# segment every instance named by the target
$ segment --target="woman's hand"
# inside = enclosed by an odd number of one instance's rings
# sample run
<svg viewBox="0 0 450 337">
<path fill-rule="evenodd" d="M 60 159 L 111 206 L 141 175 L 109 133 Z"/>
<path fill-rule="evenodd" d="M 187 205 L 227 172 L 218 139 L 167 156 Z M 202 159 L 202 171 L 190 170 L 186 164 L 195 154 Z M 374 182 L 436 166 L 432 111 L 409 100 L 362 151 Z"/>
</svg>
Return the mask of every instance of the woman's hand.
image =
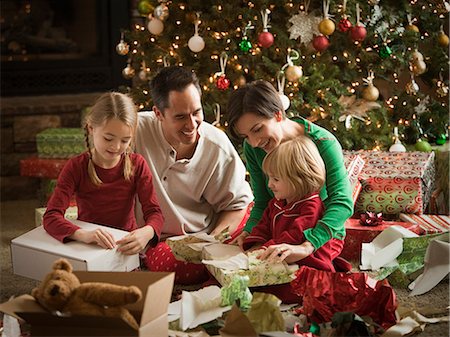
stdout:
<svg viewBox="0 0 450 337">
<path fill-rule="evenodd" d="M 81 229 L 76 230 L 69 238 L 78 241 L 83 242 L 89 244 L 96 244 L 101 247 L 107 249 L 113 249 L 116 245 L 114 238 L 109 232 L 101 228 L 90 231 L 85 230 Z"/>
<path fill-rule="evenodd" d="M 250 233 L 243 231 L 241 234 L 231 241 L 228 243 L 231 244 L 238 245 L 243 252 L 244 248 L 243 250 L 243 244 L 246 237 L 250 235 Z"/>
<path fill-rule="evenodd" d="M 149 226 L 144 226 L 133 231 L 121 239 L 116 242 L 118 246 L 117 250 L 125 255 L 131 255 L 136 254 L 142 251 L 146 246 L 149 241 L 154 237 L 155 233 L 153 227 Z"/>
<path fill-rule="evenodd" d="M 314 248 L 310 242 L 306 241 L 300 245 L 280 244 L 268 246 L 266 250 L 259 256 L 259 259 L 268 261 L 273 262 L 279 262 L 284 261 L 289 264 L 297 262 L 305 258 L 310 255 L 314 252 Z"/>
</svg>

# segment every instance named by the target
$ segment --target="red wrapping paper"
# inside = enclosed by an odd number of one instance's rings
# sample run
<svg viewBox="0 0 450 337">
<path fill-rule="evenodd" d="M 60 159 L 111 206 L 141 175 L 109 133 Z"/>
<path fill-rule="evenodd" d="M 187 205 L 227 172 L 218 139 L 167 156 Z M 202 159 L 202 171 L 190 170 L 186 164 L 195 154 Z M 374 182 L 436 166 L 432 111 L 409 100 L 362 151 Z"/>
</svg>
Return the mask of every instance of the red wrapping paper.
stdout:
<svg viewBox="0 0 450 337">
<path fill-rule="evenodd" d="M 385 329 L 389 328 L 396 323 L 396 318 L 395 311 L 397 307 L 396 295 L 387 280 L 377 281 L 372 279 L 365 273 L 343 273 L 323 271 L 303 266 L 296 272 L 296 279 L 291 282 L 292 287 L 295 293 L 303 298 L 303 306 L 299 309 L 299 313 L 303 313 L 313 322 L 322 323 L 331 321 L 334 313 L 351 311 L 361 316 L 368 316 Z"/>
<path fill-rule="evenodd" d="M 40 178 L 56 179 L 67 161 L 67 159 L 53 159 L 31 158 L 20 160 L 20 172 L 21 176 L 35 177 Z"/>
</svg>

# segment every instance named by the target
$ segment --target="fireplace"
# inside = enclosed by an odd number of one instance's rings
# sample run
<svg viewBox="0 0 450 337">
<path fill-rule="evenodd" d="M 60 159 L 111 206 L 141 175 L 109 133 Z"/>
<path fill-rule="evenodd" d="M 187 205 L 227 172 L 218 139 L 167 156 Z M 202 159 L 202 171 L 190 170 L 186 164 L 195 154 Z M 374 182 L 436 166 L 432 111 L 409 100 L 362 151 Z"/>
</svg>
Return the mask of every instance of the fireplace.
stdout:
<svg viewBox="0 0 450 337">
<path fill-rule="evenodd" d="M 18 96 L 78 93 L 109 90 L 127 83 L 121 73 L 126 64 L 126 60 L 115 52 L 115 47 L 119 41 L 121 29 L 129 27 L 129 1 L 123 0 L 2 0 L 0 4 L 1 44 L 1 96 Z"/>
</svg>

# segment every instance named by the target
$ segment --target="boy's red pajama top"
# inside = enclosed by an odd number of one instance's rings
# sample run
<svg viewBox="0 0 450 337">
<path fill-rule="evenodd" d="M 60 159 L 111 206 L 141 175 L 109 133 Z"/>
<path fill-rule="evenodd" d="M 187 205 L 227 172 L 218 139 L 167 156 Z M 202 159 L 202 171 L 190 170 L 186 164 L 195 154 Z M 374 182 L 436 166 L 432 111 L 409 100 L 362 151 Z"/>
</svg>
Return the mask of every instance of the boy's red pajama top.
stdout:
<svg viewBox="0 0 450 337">
<path fill-rule="evenodd" d="M 57 185 L 47 205 L 47 209 L 43 221 L 44 227 L 50 235 L 63 242 L 79 228 L 63 217 L 72 197 L 75 194 L 78 210 L 78 219 L 84 221 L 117 228 L 128 231 L 138 229 L 134 211 L 136 194 L 142 206 L 145 224 L 153 227 L 156 235 L 151 244 L 156 244 L 160 237 L 163 224 L 163 216 L 154 190 L 151 173 L 147 163 L 140 154 L 129 154 L 134 167 L 133 174 L 130 181 L 126 181 L 123 175 L 123 169 L 124 161 L 123 157 L 116 167 L 109 169 L 104 169 L 96 165 L 95 167 L 97 174 L 103 183 L 99 186 L 94 185 L 91 181 L 88 174 L 88 166 L 89 156 L 86 152 L 68 160 L 58 178 Z"/>
</svg>

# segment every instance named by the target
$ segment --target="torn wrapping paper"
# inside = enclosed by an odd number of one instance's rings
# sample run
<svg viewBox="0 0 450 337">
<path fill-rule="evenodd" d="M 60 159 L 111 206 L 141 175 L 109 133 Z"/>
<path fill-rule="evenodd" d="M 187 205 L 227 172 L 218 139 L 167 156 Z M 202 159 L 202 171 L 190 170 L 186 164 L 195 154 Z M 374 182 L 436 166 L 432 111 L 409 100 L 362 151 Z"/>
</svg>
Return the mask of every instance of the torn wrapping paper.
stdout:
<svg viewBox="0 0 450 337">
<path fill-rule="evenodd" d="M 351 311 L 361 316 L 370 316 L 374 322 L 386 329 L 395 324 L 396 320 L 395 311 L 397 307 L 397 303 L 395 294 L 392 288 L 387 281 L 377 281 L 371 278 L 365 273 L 350 273 L 332 272 L 317 270 L 302 265 L 296 274 L 296 278 L 291 284 L 295 293 L 303 298 L 303 306 L 299 309 L 299 313 L 305 314 L 311 321 L 318 323 L 328 322 L 332 320 L 334 313 L 339 312 Z"/>
<path fill-rule="evenodd" d="M 424 214 L 420 215 L 408 214 L 403 214 L 403 213 L 398 216 L 402 221 L 409 222 L 420 226 L 426 234 L 430 234 L 441 233 L 450 231 L 450 216 L 446 215 L 428 215 Z"/>
<path fill-rule="evenodd" d="M 221 337 L 257 337 L 258 335 L 247 316 L 239 310 L 239 308 L 235 304 L 227 315 L 224 327 L 219 331 Z"/>
<path fill-rule="evenodd" d="M 406 287 L 412 280 L 409 276 L 418 277 L 414 273 L 418 272 L 424 265 L 425 253 L 430 242 L 442 234 L 434 234 L 432 235 L 426 235 L 415 237 L 403 238 L 402 243 L 402 251 L 400 255 L 398 255 L 394 263 L 389 266 L 382 267 L 375 277 L 378 280 L 388 277 L 390 283 L 395 286 L 402 287 Z"/>
<path fill-rule="evenodd" d="M 166 242 L 171 249 L 174 255 L 177 260 L 189 262 L 194 263 L 201 263 L 202 257 L 202 250 L 204 246 L 220 242 L 213 236 L 209 235 L 205 233 L 196 233 L 198 234 L 193 234 L 170 237 L 166 239 Z"/>
<path fill-rule="evenodd" d="M 239 301 L 239 307 L 245 311 L 249 308 L 252 301 L 253 296 L 248 287 L 249 280 L 249 276 L 238 276 L 240 275 L 234 277 L 231 283 L 221 289 L 221 296 L 222 300 L 221 305 L 224 306 L 233 305 L 237 301 Z"/>
<path fill-rule="evenodd" d="M 410 296 L 420 295 L 426 293 L 437 285 L 443 278 L 449 274 L 450 270 L 449 266 L 450 254 L 450 238 L 449 233 L 445 233 L 445 234 L 438 236 L 431 240 L 427 248 L 424 260 L 424 271 L 414 282 L 410 284 L 409 288 L 412 289 Z"/>
<path fill-rule="evenodd" d="M 255 292 L 253 295 L 253 299 L 250 308 L 246 314 L 256 332 L 261 333 L 261 332 L 278 331 L 285 331 L 285 322 L 280 310 L 281 300 L 272 294 Z"/>
<path fill-rule="evenodd" d="M 183 331 L 190 329 L 196 328 L 198 325 L 209 322 L 217 318 L 222 316 L 223 313 L 231 309 L 231 306 L 221 307 L 221 292 L 219 287 L 215 286 L 209 286 L 193 292 L 183 291 L 182 294 L 182 298 L 179 302 L 181 304 L 171 304 L 169 307 L 169 311 L 172 315 L 169 315 L 169 319 L 173 319 L 173 314 L 176 315 L 176 308 L 179 307 L 180 313 L 179 312 L 180 326 Z"/>
<path fill-rule="evenodd" d="M 280 284 L 289 283 L 295 278 L 295 272 L 298 268 L 298 265 L 289 265 L 284 262 L 276 263 L 271 263 L 257 258 L 261 253 L 261 251 L 255 251 L 251 252 L 246 255 L 242 253 L 238 246 L 224 244 L 215 244 L 204 247 L 203 252 L 203 262 L 209 271 L 217 280 L 223 286 L 229 285 L 235 276 L 249 276 L 249 287 L 253 287 Z"/>
<path fill-rule="evenodd" d="M 403 238 L 412 237 L 418 237 L 418 235 L 400 226 L 391 226 L 378 235 L 371 243 L 362 243 L 361 260 L 361 270 L 379 270 L 381 267 L 396 264 L 396 259 L 401 253 L 403 249 Z"/>
</svg>

